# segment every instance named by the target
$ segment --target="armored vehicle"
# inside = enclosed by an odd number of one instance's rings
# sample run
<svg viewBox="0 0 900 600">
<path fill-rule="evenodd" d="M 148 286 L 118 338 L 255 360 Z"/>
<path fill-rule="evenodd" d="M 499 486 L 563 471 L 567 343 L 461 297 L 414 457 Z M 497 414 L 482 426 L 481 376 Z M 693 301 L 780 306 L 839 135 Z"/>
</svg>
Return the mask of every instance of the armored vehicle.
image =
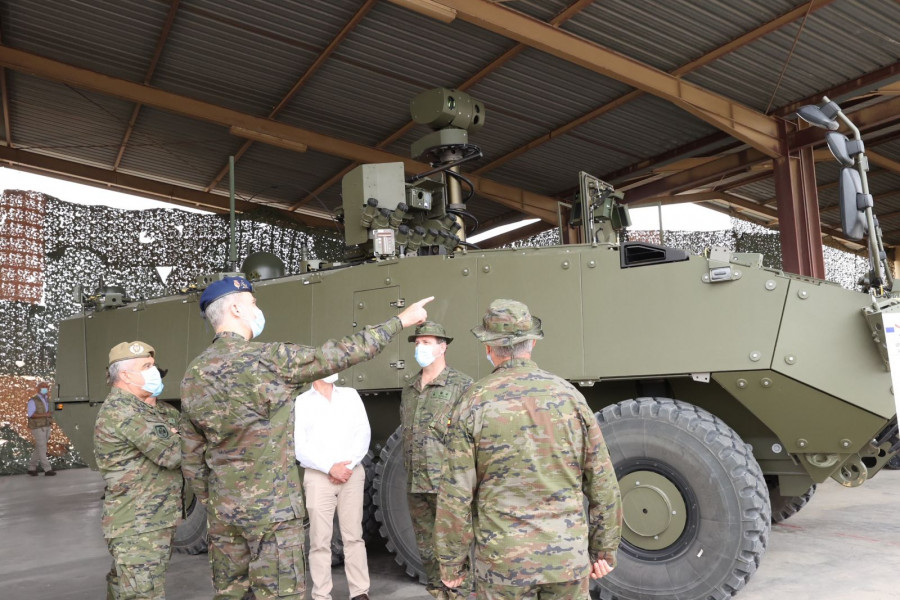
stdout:
<svg viewBox="0 0 900 600">
<path fill-rule="evenodd" d="M 413 118 L 435 129 L 412 149 L 435 166 L 431 172 L 407 177 L 402 163 L 361 165 L 343 179 L 343 221 L 347 250 L 344 264 L 305 263 L 302 272 L 283 277 L 266 257 L 253 256 L 244 263 L 269 326 L 260 339 L 316 345 L 394 316 L 406 302 L 434 295 L 428 314 L 456 338 L 447 361 L 477 379 L 491 371 L 482 347 L 468 333 L 494 298 L 523 300 L 543 321 L 546 338 L 536 346 L 535 361 L 579 387 L 595 411 L 611 452 L 624 502 L 624 527 L 618 567 L 594 590 L 603 598 L 725 598 L 742 589 L 763 558 L 772 522 L 787 518 L 807 501 L 817 485 L 831 478 L 850 488 L 867 482 L 900 450 L 881 313 L 897 310 L 871 210 L 861 145 L 850 148 L 842 189 L 847 235 L 868 236 L 873 257 L 864 292 L 849 291 L 831 283 L 765 268 L 759 255 L 712 249 L 703 257 L 655 244 L 620 241 L 629 218 L 622 196 L 601 180 L 582 173 L 578 197 L 560 220 L 580 232 L 582 242 L 551 247 L 481 250 L 465 242 L 465 203 L 472 191 L 458 166 L 480 153 L 467 136 L 484 122 L 484 106 L 458 91 L 435 89 L 412 101 Z M 58 377 L 59 420 L 85 457 L 91 457 L 91 425 L 108 389 L 104 377 L 108 348 L 121 341 L 139 339 L 152 343 L 171 374 L 162 399 L 178 406 L 178 376 L 214 336 L 196 306 L 201 288 L 221 274 L 210 274 L 182 295 L 129 303 L 108 289 L 82 298 L 85 310 L 60 322 Z M 412 576 L 422 574 L 405 501 L 406 485 L 398 433 L 400 388 L 416 374 L 412 345 L 403 336 L 374 359 L 340 373 L 340 384 L 357 388 L 363 395 L 379 455 L 369 461 L 372 500 L 382 535 Z M 181 548 L 194 551 L 204 546 L 205 510 L 187 497 L 188 518 L 177 535 Z M 844 115 L 829 102 L 810 119 L 828 124 Z"/>
</svg>

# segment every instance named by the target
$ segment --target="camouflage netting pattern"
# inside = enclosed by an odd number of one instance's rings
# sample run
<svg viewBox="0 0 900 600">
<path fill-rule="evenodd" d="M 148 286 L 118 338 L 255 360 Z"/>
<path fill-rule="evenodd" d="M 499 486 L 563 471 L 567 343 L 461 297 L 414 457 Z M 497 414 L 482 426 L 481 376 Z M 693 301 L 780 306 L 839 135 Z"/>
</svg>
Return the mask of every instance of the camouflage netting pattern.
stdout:
<svg viewBox="0 0 900 600">
<path fill-rule="evenodd" d="M 228 215 L 210 215 L 171 209 L 128 211 L 101 206 L 74 205 L 40 193 L 8 190 L 0 198 L 0 408 L 0 474 L 24 473 L 34 444 L 26 426 L 26 406 L 38 379 L 54 379 L 59 320 L 81 309 L 72 296 L 73 285 L 82 284 L 86 293 L 93 292 L 101 283 L 125 287 L 131 301 L 174 294 L 194 283 L 199 274 L 223 270 L 228 253 Z M 239 215 L 235 226 L 238 264 L 253 251 L 274 252 L 285 262 L 286 275 L 298 273 L 304 245 L 310 259 L 333 261 L 341 258 L 344 244 L 333 233 L 308 229 L 264 208 L 251 215 Z M 55 469 L 84 465 L 65 436 L 54 424 L 48 451 Z M 158 268 L 171 271 L 164 279 Z"/>
</svg>

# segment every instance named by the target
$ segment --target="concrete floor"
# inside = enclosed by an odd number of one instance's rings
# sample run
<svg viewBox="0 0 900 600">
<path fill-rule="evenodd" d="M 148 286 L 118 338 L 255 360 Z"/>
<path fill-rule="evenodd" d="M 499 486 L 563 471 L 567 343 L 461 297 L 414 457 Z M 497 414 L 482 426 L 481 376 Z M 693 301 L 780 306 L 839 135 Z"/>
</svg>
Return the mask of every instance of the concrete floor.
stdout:
<svg viewBox="0 0 900 600">
<path fill-rule="evenodd" d="M 768 549 L 759 571 L 738 597 L 742 600 L 827 600 L 831 599 L 884 600 L 900 597 L 900 519 L 897 508 L 900 497 L 900 471 L 884 471 L 860 488 L 847 490 L 830 481 L 821 486 L 809 505 L 785 523 L 773 527 Z M 85 469 L 61 471 L 56 478 L 12 476 L 0 478 L 0 597 L 16 600 L 65 600 L 102 599 L 105 593 L 104 576 L 111 563 L 99 527 L 100 499 L 103 487 L 100 475 Z M 410 579 L 383 548 L 370 550 L 371 595 L 375 599 L 429 599 L 423 587 Z M 208 599 L 212 594 L 207 556 L 175 555 L 168 571 L 167 587 L 169 600 Z M 335 569 L 335 600 L 347 598 L 347 588 L 342 569 Z"/>
</svg>

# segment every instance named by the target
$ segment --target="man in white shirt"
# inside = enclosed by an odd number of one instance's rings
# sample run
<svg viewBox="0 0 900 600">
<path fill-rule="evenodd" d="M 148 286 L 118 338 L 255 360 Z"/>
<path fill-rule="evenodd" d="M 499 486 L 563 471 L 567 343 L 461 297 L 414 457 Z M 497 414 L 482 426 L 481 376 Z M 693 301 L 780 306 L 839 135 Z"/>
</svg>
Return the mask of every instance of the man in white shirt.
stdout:
<svg viewBox="0 0 900 600">
<path fill-rule="evenodd" d="M 309 560 L 313 600 L 331 600 L 331 544 L 334 514 L 337 511 L 344 548 L 345 570 L 352 600 L 369 600 L 369 579 L 366 550 L 362 536 L 362 519 L 365 472 L 361 462 L 369 447 L 371 432 L 364 406 L 358 393 L 352 388 L 333 386 L 338 376 L 334 375 L 313 382 L 311 389 L 297 397 L 295 405 L 295 455 L 305 470 L 303 483 L 310 524 L 310 543 Z"/>
</svg>

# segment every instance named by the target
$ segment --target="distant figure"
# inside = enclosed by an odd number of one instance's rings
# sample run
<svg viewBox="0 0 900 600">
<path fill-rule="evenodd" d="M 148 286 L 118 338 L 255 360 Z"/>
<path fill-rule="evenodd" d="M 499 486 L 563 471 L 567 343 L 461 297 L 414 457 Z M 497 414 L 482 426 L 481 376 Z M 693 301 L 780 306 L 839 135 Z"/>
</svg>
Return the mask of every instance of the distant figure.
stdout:
<svg viewBox="0 0 900 600">
<path fill-rule="evenodd" d="M 294 446 L 294 401 L 303 385 L 374 357 L 403 328 L 425 321 L 427 314 L 423 306 L 433 298 L 422 299 L 380 325 L 367 327 L 349 337 L 328 341 L 318 348 L 289 343 L 251 341 L 263 332 L 266 317 L 257 306 L 251 283 L 242 277 L 226 277 L 209 285 L 200 296 L 199 308 L 217 334 L 212 342 L 188 367 L 181 385 L 182 408 L 185 416 L 183 436 L 183 472 L 199 500 L 207 506 L 210 560 L 216 599 L 253 597 L 257 600 L 281 598 L 303 599 L 306 589 L 305 562 L 303 558 L 305 503 Z"/>
<path fill-rule="evenodd" d="M 371 437 L 371 430 L 362 400 L 354 388 L 333 386 L 339 375 L 333 374 L 312 383 L 311 389 L 298 396 L 295 405 L 295 429 L 294 440 L 297 459 L 304 468 L 303 486 L 310 525 L 309 567 L 312 580 L 312 600 L 331 600 L 332 580 L 331 546 L 335 510 L 337 511 L 344 553 L 344 566 L 351 598 L 358 600 L 368 600 L 369 580 L 366 549 L 362 536 L 362 520 L 366 474 L 361 462 L 367 453 Z"/>
<path fill-rule="evenodd" d="M 407 499 L 417 545 L 427 578 L 427 591 L 436 598 L 444 600 L 468 596 L 468 589 L 453 590 L 446 587 L 441 580 L 439 566 L 434 555 L 434 531 L 437 497 L 445 453 L 444 446 L 452 415 L 460 399 L 473 381 L 469 376 L 448 366 L 446 362 L 446 351 L 453 338 L 448 335 L 442 325 L 429 321 L 418 326 L 408 340 L 415 344 L 415 358 L 422 370 L 402 390 L 400 409 L 404 458 L 408 482 Z"/>
<path fill-rule="evenodd" d="M 484 346 L 495 371 L 471 386 L 460 402 L 458 418 L 451 431 L 438 501 L 435 531 L 437 553 L 445 586 L 458 587 L 472 566 L 468 565 L 470 546 L 474 536 L 476 593 L 480 600 L 531 599 L 589 600 L 589 579 L 603 577 L 615 567 L 621 530 L 622 510 L 618 484 L 599 425 L 583 396 L 569 382 L 541 369 L 530 358 L 535 341 L 543 338 L 540 319 L 532 316 L 526 305 L 513 300 L 493 300 L 480 325 L 471 331 Z M 585 497 L 588 503 L 588 515 L 585 519 Z"/>
<path fill-rule="evenodd" d="M 55 476 L 56 472 L 52 467 L 47 456 L 47 449 L 53 421 L 53 417 L 50 411 L 49 391 L 50 383 L 42 380 L 36 387 L 36 394 L 29 399 L 27 406 L 28 425 L 35 442 L 35 448 L 30 458 L 28 472 L 30 476 L 38 476 L 37 465 L 41 463 L 45 476 Z"/>
<path fill-rule="evenodd" d="M 114 562 L 108 576 L 107 600 L 141 599 L 156 600 L 165 598 L 165 574 L 171 555 L 176 523 L 182 514 L 181 444 L 178 427 L 180 411 L 156 399 L 163 390 L 160 372 L 155 365 L 155 351 L 148 343 L 136 341 L 119 343 L 109 353 L 108 381 L 112 388 L 99 411 L 94 432 L 94 449 L 97 465 L 106 483 L 101 526 Z"/>
</svg>

